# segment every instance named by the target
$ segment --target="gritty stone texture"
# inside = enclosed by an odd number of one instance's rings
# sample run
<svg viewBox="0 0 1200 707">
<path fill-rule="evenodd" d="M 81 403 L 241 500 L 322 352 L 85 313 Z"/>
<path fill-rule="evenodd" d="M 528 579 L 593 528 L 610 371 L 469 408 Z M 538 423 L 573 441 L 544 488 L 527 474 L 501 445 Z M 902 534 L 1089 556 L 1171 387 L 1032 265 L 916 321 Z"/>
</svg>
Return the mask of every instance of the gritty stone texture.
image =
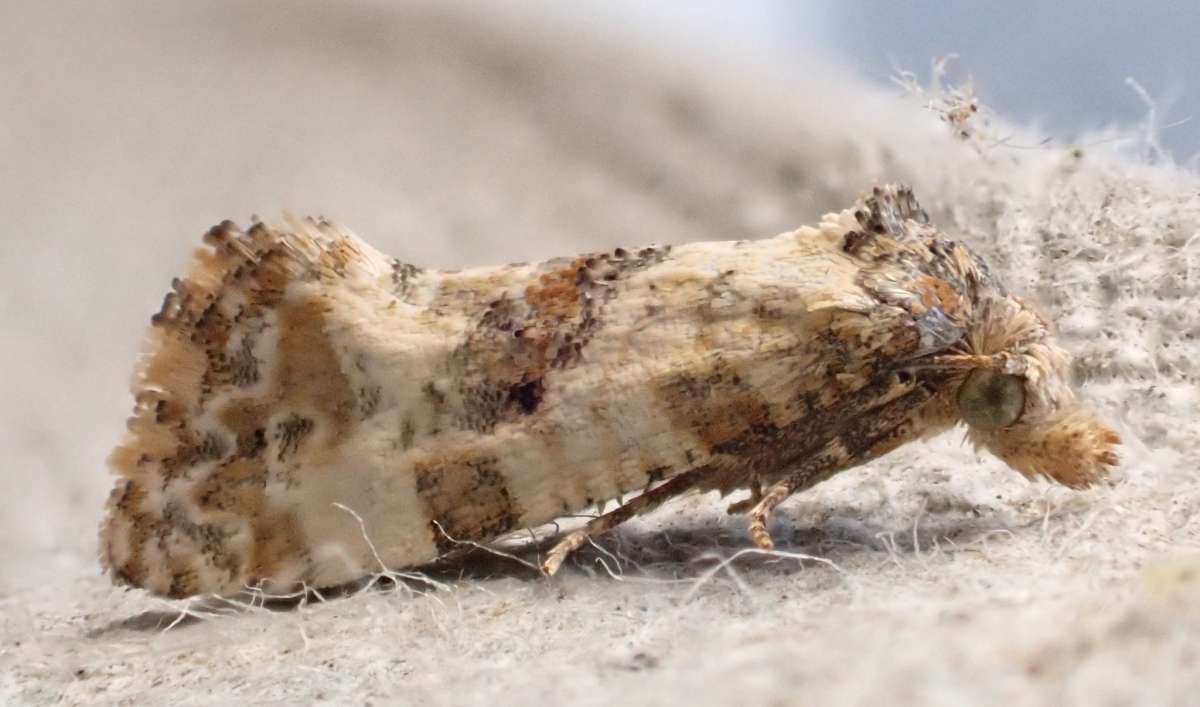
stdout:
<svg viewBox="0 0 1200 707">
<path fill-rule="evenodd" d="M 3 329 L 5 492 L 0 500 L 0 702 L 87 704 L 271 702 L 470 704 L 1188 704 L 1200 690 L 1200 486 L 1196 471 L 1200 359 L 1200 181 L 1181 170 L 1132 163 L 1120 143 L 1040 146 L 1018 130 L 970 117 L 965 141 L 914 98 L 882 93 L 822 68 L 805 81 L 776 78 L 770 70 L 624 43 L 594 26 L 412 6 L 272 3 L 151 6 L 131 3 L 12 7 L 0 27 L 0 86 L 7 97 L 0 136 L 5 207 Z M 125 388 L 141 329 L 202 232 L 221 219 L 290 208 L 334 217 L 405 262 L 450 267 L 644 244 L 768 236 L 840 208 L 877 181 L 909 181 L 934 222 L 980 249 L 1013 288 L 1044 306 L 1079 359 L 1078 383 L 1126 440 L 1118 484 L 1082 493 L 1033 483 L 960 445 L 958 432 L 846 474 L 784 504 L 773 524 L 780 555 L 735 554 L 749 546 L 742 519 L 727 517 L 713 495 L 682 499 L 580 554 L 554 580 L 541 580 L 517 563 L 474 561 L 436 577 L 443 589 L 383 590 L 282 611 L 255 609 L 163 630 L 181 607 L 111 588 L 95 562 L 95 529 L 110 480 L 102 465 L 131 403 Z"/>
</svg>

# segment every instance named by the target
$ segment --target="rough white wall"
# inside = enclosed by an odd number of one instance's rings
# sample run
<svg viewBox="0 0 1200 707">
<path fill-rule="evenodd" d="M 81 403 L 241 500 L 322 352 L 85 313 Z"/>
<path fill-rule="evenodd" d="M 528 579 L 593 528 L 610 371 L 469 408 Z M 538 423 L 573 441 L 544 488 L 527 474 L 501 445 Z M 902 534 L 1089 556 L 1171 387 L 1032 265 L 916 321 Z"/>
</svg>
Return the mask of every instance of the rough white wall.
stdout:
<svg viewBox="0 0 1200 707">
<path fill-rule="evenodd" d="M 670 53 L 619 41 L 604 26 L 374 4 L 272 3 L 156 6 L 144 3 L 7 7 L 0 28 L 0 138 L 3 232 L 0 360 L 6 388 L 0 412 L 4 488 L 0 504 L 0 701 L 89 703 L 269 701 L 610 704 L 830 703 L 1187 704 L 1200 692 L 1200 580 L 1196 418 L 1200 348 L 1200 182 L 1189 173 L 1131 163 L 1128 142 L 1082 143 L 1079 153 L 973 117 L 962 141 L 918 97 L 881 94 L 817 64 L 806 81 L 781 80 L 766 66 Z M 720 562 L 748 546 L 742 524 L 711 496 L 685 499 L 624 529 L 552 582 L 500 561 L 471 564 L 433 593 L 377 592 L 284 612 L 261 611 L 156 630 L 176 608 L 107 586 L 94 561 L 94 531 L 110 481 L 102 463 L 130 405 L 125 387 L 142 327 L 201 232 L 221 218 L 311 210 L 341 221 L 389 253 L 434 266 L 530 259 L 619 245 L 773 235 L 847 204 L 877 180 L 910 181 L 937 223 L 983 250 L 1015 289 L 1043 303 L 1080 359 L 1079 381 L 1127 439 L 1119 484 L 1081 494 L 1027 482 L 949 436 L 848 474 L 785 504 L 775 526 L 782 553 Z"/>
</svg>

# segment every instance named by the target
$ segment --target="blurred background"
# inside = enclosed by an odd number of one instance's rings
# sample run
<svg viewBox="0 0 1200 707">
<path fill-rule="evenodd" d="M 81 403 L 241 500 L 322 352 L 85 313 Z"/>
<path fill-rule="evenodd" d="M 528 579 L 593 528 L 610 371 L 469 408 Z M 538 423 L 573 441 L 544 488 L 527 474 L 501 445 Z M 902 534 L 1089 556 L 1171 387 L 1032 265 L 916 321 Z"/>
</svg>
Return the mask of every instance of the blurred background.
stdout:
<svg viewBox="0 0 1200 707">
<path fill-rule="evenodd" d="M 1200 34 L 1200 4 L 1167 0 L 1133 3 L 1110 0 L 1069 0 L 1051 3 L 1023 0 L 998 4 L 929 0 L 899 3 L 871 0 L 802 3 L 772 0 L 744 3 L 666 1 L 654 3 L 621 0 L 605 4 L 608 17 L 654 37 L 670 36 L 677 41 L 702 42 L 714 50 L 753 53 L 773 64 L 780 73 L 800 75 L 812 70 L 812 59 L 823 61 L 868 82 L 886 86 L 902 70 L 924 74 L 936 59 L 951 58 L 952 74 L 962 82 L 970 81 L 987 105 L 1005 117 L 1062 142 L 1115 125 L 1130 125 L 1147 120 L 1152 107 L 1164 150 L 1175 161 L 1194 165 L 1200 152 L 1200 95 L 1196 85 L 1200 61 L 1194 45 Z M 1134 80 L 1146 94 L 1128 84 Z"/>
<path fill-rule="evenodd" d="M 960 83 L 971 81 L 985 105 L 1061 145 L 1083 132 L 1150 121 L 1164 148 L 1146 157 L 1191 162 L 1200 147 L 1196 77 L 1200 72 L 1200 4 L 1179 2 L 946 3 L 722 2 L 494 3 L 280 2 L 4 2 L 0 6 L 0 198 L 4 219 L 0 265 L 0 367 L 5 375 L 0 434 L 4 466 L 0 529 L 18 540 L 0 550 L 42 558 L 88 546 L 109 482 L 102 460 L 120 434 L 129 403 L 126 387 L 142 329 L 204 230 L 221 219 L 276 218 L 284 209 L 329 215 L 388 252 L 432 267 L 518 260 L 610 245 L 770 235 L 846 203 L 873 177 L 907 174 L 886 149 L 864 149 L 854 131 L 867 131 L 885 145 L 889 123 L 917 126 L 921 115 L 898 115 L 887 101 L 905 91 L 891 79 L 905 69 L 927 81 L 934 58 L 956 55 L 950 69 Z"/>
</svg>

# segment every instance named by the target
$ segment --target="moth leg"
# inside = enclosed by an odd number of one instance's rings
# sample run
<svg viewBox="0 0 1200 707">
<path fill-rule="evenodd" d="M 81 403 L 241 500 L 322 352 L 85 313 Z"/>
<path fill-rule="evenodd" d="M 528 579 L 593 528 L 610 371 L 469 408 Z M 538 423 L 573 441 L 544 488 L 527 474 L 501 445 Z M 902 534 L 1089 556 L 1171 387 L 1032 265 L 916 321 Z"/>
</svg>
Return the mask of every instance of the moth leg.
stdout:
<svg viewBox="0 0 1200 707">
<path fill-rule="evenodd" d="M 700 482 L 707 469 L 701 468 L 675 476 L 658 486 L 643 493 L 609 512 L 592 519 L 583 527 L 569 533 L 551 548 L 542 564 L 542 571 L 549 576 L 555 574 L 570 553 L 584 545 L 590 538 L 603 534 L 625 521 L 635 516 L 652 511 L 668 500 L 688 490 Z"/>
<path fill-rule="evenodd" d="M 925 388 L 919 386 L 905 394 L 857 417 L 841 429 L 838 434 L 787 476 L 771 486 L 749 513 L 751 517 L 748 532 L 753 542 L 761 549 L 771 550 L 774 546 L 767 527 L 770 514 L 776 507 L 794 493 L 811 487 L 840 471 L 865 463 L 891 451 L 912 437 L 913 420 L 909 417 L 915 409 L 929 399 L 933 394 Z"/>
<path fill-rule="evenodd" d="M 767 523 L 771 512 L 789 496 L 794 492 L 790 483 L 791 478 L 772 485 L 767 493 L 762 496 L 751 512 L 751 520 L 748 531 L 752 540 L 760 549 L 770 550 L 774 547 L 773 542 L 767 529 Z"/>
<path fill-rule="evenodd" d="M 749 498 L 731 504 L 727 509 L 727 513 L 731 515 L 743 513 L 752 509 L 761 501 L 764 495 L 763 487 L 760 480 L 755 477 L 748 485 L 751 495 Z"/>
</svg>

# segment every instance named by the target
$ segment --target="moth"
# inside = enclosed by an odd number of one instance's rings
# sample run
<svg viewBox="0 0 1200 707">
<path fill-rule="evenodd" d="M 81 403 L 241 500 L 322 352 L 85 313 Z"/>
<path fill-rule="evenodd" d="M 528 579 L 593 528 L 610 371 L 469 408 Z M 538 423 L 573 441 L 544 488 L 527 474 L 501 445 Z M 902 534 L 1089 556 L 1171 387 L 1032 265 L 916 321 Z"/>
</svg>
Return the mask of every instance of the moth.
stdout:
<svg viewBox="0 0 1200 707">
<path fill-rule="evenodd" d="M 135 405 L 126 436 L 109 460 L 118 477 L 101 528 L 101 562 L 116 581 L 170 597 L 335 586 L 379 570 L 424 566 L 464 543 L 482 543 L 641 492 L 559 539 L 541 566 L 550 575 L 588 539 L 686 492 L 750 492 L 729 511 L 748 514 L 749 538 L 761 548 L 772 547 L 767 520 L 786 497 L 910 442 L 965 424 L 967 438 L 1026 476 L 1086 488 L 1117 463 L 1118 435 L 1078 402 L 1069 384 L 1070 356 L 1054 342 L 1049 322 L 1004 287 L 981 259 L 934 228 L 908 188 L 886 185 L 820 223 L 768 239 L 623 249 L 540 262 L 452 271 L 427 270 L 390 258 L 330 222 L 308 220 L 277 229 L 258 222 L 245 233 L 228 220 L 209 231 L 185 278 L 176 280 L 151 324 L 132 385 Z"/>
</svg>

